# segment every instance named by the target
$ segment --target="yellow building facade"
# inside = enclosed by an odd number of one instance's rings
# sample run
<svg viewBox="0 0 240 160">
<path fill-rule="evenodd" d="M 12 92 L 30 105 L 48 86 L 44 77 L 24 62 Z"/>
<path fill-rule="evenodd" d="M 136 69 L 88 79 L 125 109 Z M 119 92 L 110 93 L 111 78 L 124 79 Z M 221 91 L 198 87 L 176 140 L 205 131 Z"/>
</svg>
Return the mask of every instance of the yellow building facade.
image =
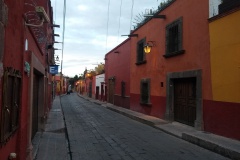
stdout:
<svg viewBox="0 0 240 160">
<path fill-rule="evenodd" d="M 210 21 L 209 25 L 210 35 L 210 46 L 211 68 L 211 72 L 213 100 L 216 101 L 240 103 L 240 10 L 235 10 L 235 11 L 227 14 L 216 17 Z"/>
</svg>

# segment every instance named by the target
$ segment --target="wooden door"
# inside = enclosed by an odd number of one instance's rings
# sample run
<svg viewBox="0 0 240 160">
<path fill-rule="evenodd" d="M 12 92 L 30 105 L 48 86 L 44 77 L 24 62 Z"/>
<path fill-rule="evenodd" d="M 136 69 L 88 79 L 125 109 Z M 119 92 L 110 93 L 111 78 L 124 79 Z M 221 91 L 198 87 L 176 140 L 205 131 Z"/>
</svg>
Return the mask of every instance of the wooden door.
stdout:
<svg viewBox="0 0 240 160">
<path fill-rule="evenodd" d="M 99 99 L 99 86 L 97 86 L 96 89 L 96 94 L 95 97 L 96 95 L 95 99 Z"/>
<path fill-rule="evenodd" d="M 103 102 L 104 89 L 103 84 L 101 84 L 101 99 Z"/>
<path fill-rule="evenodd" d="M 33 139 L 38 130 L 38 105 L 39 89 L 39 77 L 35 74 L 34 73 L 33 80 L 33 95 L 32 110 L 32 134 L 31 136 Z"/>
<path fill-rule="evenodd" d="M 88 94 L 91 99 L 92 95 L 92 82 L 89 82 L 89 89 L 88 87 L 89 91 L 88 89 L 89 93 Z"/>
<path fill-rule="evenodd" d="M 196 78 L 180 78 L 174 80 L 174 120 L 191 126 L 194 126 L 194 122 L 196 119 Z"/>
<path fill-rule="evenodd" d="M 114 104 L 114 80 L 110 79 L 109 80 L 109 84 L 108 82 L 109 86 L 108 89 L 109 87 L 108 98 L 108 102 Z"/>
</svg>

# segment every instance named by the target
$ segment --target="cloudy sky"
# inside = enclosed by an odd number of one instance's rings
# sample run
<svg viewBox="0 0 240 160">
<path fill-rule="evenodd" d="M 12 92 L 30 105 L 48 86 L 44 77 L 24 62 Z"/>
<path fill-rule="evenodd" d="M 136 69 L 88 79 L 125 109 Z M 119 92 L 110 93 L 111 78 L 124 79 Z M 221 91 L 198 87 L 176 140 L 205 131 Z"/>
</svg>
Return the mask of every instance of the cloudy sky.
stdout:
<svg viewBox="0 0 240 160">
<path fill-rule="evenodd" d="M 65 27 L 64 50 L 56 50 L 55 54 L 59 56 L 61 62 L 62 52 L 63 54 L 63 61 L 62 70 L 64 75 L 72 77 L 81 74 L 86 69 L 94 69 L 98 63 L 104 63 L 104 58 L 105 54 L 126 39 L 128 37 L 120 35 L 126 35 L 130 33 L 130 29 L 132 29 L 136 22 L 141 21 L 142 15 L 150 9 L 156 10 L 162 0 L 110 0 L 110 5 L 109 5 L 109 0 L 66 0 L 66 10 Z M 53 7 L 55 24 L 59 24 L 61 28 L 55 28 L 55 34 L 59 34 L 61 37 L 55 37 L 55 41 L 62 42 L 63 40 L 63 0 L 51 0 L 52 5 Z M 62 43 L 55 43 L 54 48 L 62 49 Z"/>
</svg>

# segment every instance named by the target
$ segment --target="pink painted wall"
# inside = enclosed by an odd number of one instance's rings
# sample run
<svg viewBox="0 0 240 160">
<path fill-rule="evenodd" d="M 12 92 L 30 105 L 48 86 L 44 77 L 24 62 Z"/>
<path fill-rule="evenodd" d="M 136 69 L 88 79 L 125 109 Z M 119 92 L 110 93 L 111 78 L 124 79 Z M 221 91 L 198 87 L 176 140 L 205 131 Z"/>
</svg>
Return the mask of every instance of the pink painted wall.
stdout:
<svg viewBox="0 0 240 160">
<path fill-rule="evenodd" d="M 11 67 L 22 72 L 23 74 L 23 66 L 22 64 L 24 51 L 23 48 L 24 41 L 23 40 L 23 22 L 22 15 L 18 13 L 23 13 L 24 2 L 23 0 L 15 1 L 6 0 L 4 1 L 8 8 L 8 21 L 6 26 L 5 27 L 5 39 L 4 48 L 3 63 L 3 67 Z M 21 148 L 22 147 L 26 149 L 27 147 L 26 134 L 24 134 L 24 128 L 26 131 L 26 124 L 28 119 L 27 117 L 26 106 L 22 106 L 26 103 L 22 102 L 21 104 L 22 112 L 20 112 L 20 117 L 24 117 L 22 118 L 20 123 L 20 127 L 9 139 L 6 144 L 3 144 L 0 148 L 0 159 L 7 159 L 10 153 L 13 152 L 18 153 L 18 155 L 22 154 L 24 157 L 25 153 Z M 0 113 L 3 111 L 2 110 L 2 100 L 1 98 L 0 105 Z M 3 77 L 0 77 L 1 78 L 0 82 L 0 86 L 2 86 L 3 82 Z M 0 97 L 2 97 L 2 87 L 0 91 Z M 19 138 L 21 138 L 22 136 L 22 139 L 19 144 Z M 23 92 L 26 91 L 23 88 Z M 0 118 L 2 115 L 0 114 L 0 115 Z M 20 159 L 23 157 L 19 157 Z"/>
<path fill-rule="evenodd" d="M 116 105 L 123 106 L 127 108 L 129 107 L 129 103 L 130 89 L 130 39 L 128 38 L 123 42 L 109 52 L 105 55 L 105 82 L 107 86 L 108 80 L 111 77 L 115 77 L 115 96 L 119 97 L 116 100 L 115 98 Z M 125 83 L 125 96 L 127 97 L 123 98 L 121 96 L 121 82 L 124 81 Z M 120 104 L 120 101 L 127 101 L 122 103 L 124 104 Z"/>
<path fill-rule="evenodd" d="M 32 34 L 28 27 L 24 25 L 25 20 L 24 12 L 25 14 L 28 10 L 30 8 L 23 4 L 27 1 L 22 0 L 14 1 L 8 0 L 4 1 L 8 8 L 8 22 L 5 28 L 4 54 L 3 59 L 3 67 L 11 67 L 18 70 L 22 73 L 22 83 L 20 103 L 19 127 L 13 135 L 9 139 L 5 144 L 0 145 L 0 159 L 7 160 L 10 153 L 17 153 L 17 160 L 27 160 L 27 151 L 30 143 L 29 140 L 29 120 L 30 122 L 29 115 L 30 115 L 29 111 L 31 106 L 29 102 L 30 96 L 29 90 L 30 82 L 30 78 L 24 71 L 24 61 L 31 62 L 31 52 L 25 50 L 25 43 L 26 37 L 28 40 L 28 45 L 30 50 L 34 52 L 35 56 L 38 57 L 39 62 L 48 68 L 48 65 L 46 59 L 46 53 L 40 52 L 39 50 L 39 46 L 36 45 L 36 39 L 34 39 Z M 43 97 L 45 97 L 44 102 L 44 106 L 43 110 L 46 111 L 50 108 L 52 98 L 51 95 L 51 87 L 49 87 L 48 83 L 51 82 L 51 75 L 48 76 L 49 81 L 45 81 L 45 87 L 46 89 Z M 51 6 L 50 1 L 46 0 L 41 0 L 42 3 L 48 13 L 52 13 L 50 6 Z M 51 33 L 51 28 L 47 27 L 46 23 L 44 26 L 47 32 L 47 33 Z M 2 91 L 2 87 L 3 81 L 2 77 L 0 77 L 0 91 Z M 2 98 L 0 98 L 0 113 L 1 113 L 2 109 Z M 0 97 L 2 97 L 2 92 L 0 92 Z M 0 119 L 2 115 L 0 114 Z"/>
</svg>

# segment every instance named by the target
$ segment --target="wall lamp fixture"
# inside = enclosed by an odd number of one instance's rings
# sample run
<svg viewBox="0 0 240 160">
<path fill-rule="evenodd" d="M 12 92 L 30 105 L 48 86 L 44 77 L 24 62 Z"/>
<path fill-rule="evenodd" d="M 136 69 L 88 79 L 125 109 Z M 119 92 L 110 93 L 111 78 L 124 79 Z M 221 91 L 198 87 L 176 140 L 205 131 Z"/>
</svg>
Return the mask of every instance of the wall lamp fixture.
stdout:
<svg viewBox="0 0 240 160">
<path fill-rule="evenodd" d="M 151 51 L 151 49 L 153 46 L 157 46 L 155 44 L 155 41 L 148 41 L 144 47 L 144 52 L 146 53 L 150 53 Z"/>
</svg>

